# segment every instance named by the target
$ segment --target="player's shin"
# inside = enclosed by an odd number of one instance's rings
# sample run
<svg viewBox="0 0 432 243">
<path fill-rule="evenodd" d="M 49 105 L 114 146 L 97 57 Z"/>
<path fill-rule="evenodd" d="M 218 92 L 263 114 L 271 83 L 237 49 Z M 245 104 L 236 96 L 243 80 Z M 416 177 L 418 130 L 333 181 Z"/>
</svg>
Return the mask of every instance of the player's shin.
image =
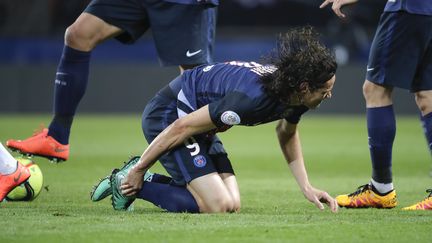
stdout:
<svg viewBox="0 0 432 243">
<path fill-rule="evenodd" d="M 182 212 L 195 213 L 199 213 L 199 208 L 197 203 L 191 193 L 184 187 L 174 186 L 169 184 L 165 184 L 150 182 L 145 182 L 141 190 L 137 195 L 137 197 L 150 202 L 157 206 L 170 212 L 180 213 Z"/>
</svg>

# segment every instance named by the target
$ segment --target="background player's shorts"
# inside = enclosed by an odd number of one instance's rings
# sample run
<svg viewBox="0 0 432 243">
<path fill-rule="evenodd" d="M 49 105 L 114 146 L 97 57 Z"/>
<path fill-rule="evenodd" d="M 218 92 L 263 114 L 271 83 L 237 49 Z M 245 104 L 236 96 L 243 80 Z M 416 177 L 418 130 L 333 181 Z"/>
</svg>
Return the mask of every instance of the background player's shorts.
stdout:
<svg viewBox="0 0 432 243">
<path fill-rule="evenodd" d="M 432 16 L 410 14 L 402 11 L 398 12 L 384 12 L 381 16 L 379 24 L 371 47 L 367 69 L 366 79 L 377 84 L 393 87 L 397 87 L 410 90 L 413 92 L 424 90 L 432 90 Z"/>
<path fill-rule="evenodd" d="M 229 160 L 221 142 L 217 136 L 198 135 L 188 139 L 183 145 L 181 145 L 162 156 L 159 160 L 164 167 L 173 179 L 173 184 L 182 186 L 196 178 L 215 172 L 220 173 L 234 173 L 230 160 Z M 160 133 L 170 124 L 178 118 L 177 111 L 177 100 L 168 85 L 163 91 L 158 93 L 147 105 L 144 111 L 142 119 L 142 129 L 149 144 L 156 138 L 156 136 Z"/>
<path fill-rule="evenodd" d="M 133 43 L 151 27 L 154 40 L 159 56 L 162 65 L 192 65 L 212 62 L 216 20 L 216 6 L 209 4 L 182 4 L 167 2 L 160 0 L 93 0 L 84 11 L 98 17 L 106 22 L 119 28 L 126 31 L 115 38 L 124 43 Z"/>
</svg>

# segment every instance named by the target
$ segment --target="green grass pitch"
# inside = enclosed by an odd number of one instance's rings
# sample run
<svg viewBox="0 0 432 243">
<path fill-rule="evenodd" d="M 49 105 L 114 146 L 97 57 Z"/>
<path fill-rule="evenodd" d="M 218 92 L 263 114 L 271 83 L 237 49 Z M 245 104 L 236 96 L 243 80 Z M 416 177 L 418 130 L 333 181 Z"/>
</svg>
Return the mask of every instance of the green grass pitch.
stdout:
<svg viewBox="0 0 432 243">
<path fill-rule="evenodd" d="M 75 119 L 71 139 L 71 159 L 63 164 L 51 164 L 43 158 L 34 158 L 44 173 L 44 189 L 39 197 L 33 202 L 0 203 L 0 242 L 430 242 L 432 234 L 432 212 L 405 212 L 400 209 L 426 197 L 425 189 L 432 187 L 432 180 L 429 173 L 432 163 L 418 119 L 414 117 L 399 117 L 397 121 L 397 131 L 393 157 L 394 180 L 399 200 L 399 206 L 391 210 L 363 209 L 355 210 L 341 209 L 336 215 L 327 210 L 321 211 L 305 200 L 282 157 L 276 138 L 273 124 L 251 127 L 236 127 L 220 135 L 231 158 L 239 183 L 242 200 L 242 211 L 237 214 L 211 215 L 171 214 L 163 211 L 147 202 L 140 200 L 136 202 L 134 212 L 114 212 L 108 199 L 95 204 L 89 200 L 89 192 L 93 184 L 127 159 L 129 155 L 139 155 L 147 145 L 141 132 L 140 115 L 78 115 Z M 364 116 L 315 116 L 307 114 L 300 123 L 300 133 L 310 181 L 315 186 L 326 190 L 332 195 L 351 192 L 359 185 L 367 183 L 370 176 L 370 165 Z M 51 120 L 49 116 L 28 115 L 24 116 L 1 115 L 0 120 L 0 138 L 3 143 L 9 138 L 26 138 L 38 124 Z M 152 171 L 164 172 L 158 164 Z"/>
</svg>

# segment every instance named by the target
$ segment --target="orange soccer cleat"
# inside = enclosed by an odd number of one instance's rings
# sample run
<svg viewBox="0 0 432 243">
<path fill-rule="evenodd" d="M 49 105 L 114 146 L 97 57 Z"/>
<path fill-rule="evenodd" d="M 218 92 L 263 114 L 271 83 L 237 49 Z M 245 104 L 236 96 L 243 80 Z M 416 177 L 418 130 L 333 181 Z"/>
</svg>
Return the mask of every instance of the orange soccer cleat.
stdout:
<svg viewBox="0 0 432 243">
<path fill-rule="evenodd" d="M 39 156 L 47 158 L 55 162 L 59 162 L 67 160 L 69 156 L 69 145 L 64 145 L 60 143 L 52 137 L 48 135 L 48 129 L 43 127 L 42 131 L 37 132 L 30 137 L 24 140 L 15 140 L 11 139 L 6 142 L 6 144 L 11 150 L 18 151 L 23 154 Z"/>
<path fill-rule="evenodd" d="M 403 208 L 403 210 L 432 210 L 432 189 L 429 189 L 425 191 L 430 194 L 422 201 L 413 205 L 406 207 Z"/>
<path fill-rule="evenodd" d="M 393 208 L 397 206 L 397 201 L 396 194 L 395 190 L 390 191 L 387 195 L 379 195 L 373 190 L 371 185 L 367 184 L 361 186 L 354 192 L 350 194 L 346 195 L 340 195 L 336 197 L 339 206 L 349 208 Z"/>
<path fill-rule="evenodd" d="M 30 173 L 27 167 L 23 166 L 21 163 L 17 162 L 17 168 L 15 172 L 7 175 L 0 174 L 0 203 L 7 196 L 10 191 L 11 191 L 17 186 L 21 184 L 27 180 L 30 176 Z"/>
</svg>

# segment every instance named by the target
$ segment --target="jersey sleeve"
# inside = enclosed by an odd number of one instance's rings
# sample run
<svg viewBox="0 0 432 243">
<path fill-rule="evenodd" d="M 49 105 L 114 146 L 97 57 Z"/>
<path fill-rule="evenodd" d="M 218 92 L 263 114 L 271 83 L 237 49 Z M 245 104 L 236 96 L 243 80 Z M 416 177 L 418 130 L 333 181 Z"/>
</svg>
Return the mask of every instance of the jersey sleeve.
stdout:
<svg viewBox="0 0 432 243">
<path fill-rule="evenodd" d="M 294 107 L 292 112 L 287 116 L 285 118 L 286 121 L 292 124 L 298 124 L 300 120 L 302 115 L 309 110 L 309 108 L 305 106 L 297 106 L 295 107 Z"/>
<path fill-rule="evenodd" d="M 241 125 L 248 124 L 254 119 L 251 115 L 257 113 L 255 112 L 256 106 L 254 100 L 245 94 L 240 92 L 235 91 L 228 94 L 221 99 L 216 101 L 209 104 L 209 111 L 211 119 L 215 125 L 219 128 L 226 126 Z"/>
</svg>

